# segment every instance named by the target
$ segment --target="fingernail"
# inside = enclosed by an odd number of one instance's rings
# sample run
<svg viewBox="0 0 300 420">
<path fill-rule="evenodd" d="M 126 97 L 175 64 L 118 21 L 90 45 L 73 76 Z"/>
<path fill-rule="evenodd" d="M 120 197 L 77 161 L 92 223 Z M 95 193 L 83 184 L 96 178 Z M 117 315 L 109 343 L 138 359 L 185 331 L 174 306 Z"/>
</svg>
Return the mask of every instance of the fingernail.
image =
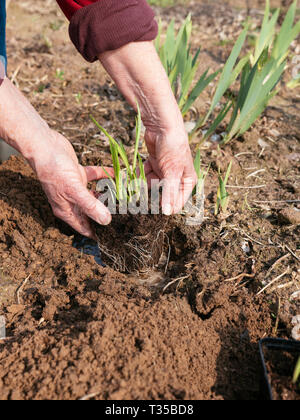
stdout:
<svg viewBox="0 0 300 420">
<path fill-rule="evenodd" d="M 105 214 L 107 215 L 103 215 L 100 220 L 99 223 L 105 226 L 110 224 L 111 222 L 111 215 L 109 214 Z"/>
<path fill-rule="evenodd" d="M 172 209 L 171 205 L 168 204 L 164 206 L 163 210 L 163 214 L 167 216 L 170 216 L 172 213 Z"/>
</svg>

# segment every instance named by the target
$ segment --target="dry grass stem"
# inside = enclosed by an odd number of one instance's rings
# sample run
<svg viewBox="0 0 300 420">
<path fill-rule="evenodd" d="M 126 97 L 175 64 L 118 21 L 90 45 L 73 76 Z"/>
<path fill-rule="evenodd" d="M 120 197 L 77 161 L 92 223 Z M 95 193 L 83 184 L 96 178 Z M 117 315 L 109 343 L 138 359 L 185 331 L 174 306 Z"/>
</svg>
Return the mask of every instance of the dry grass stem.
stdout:
<svg viewBox="0 0 300 420">
<path fill-rule="evenodd" d="M 272 285 L 279 280 L 289 273 L 290 267 L 288 267 L 286 271 L 274 279 L 262 289 L 257 293 L 257 297 L 258 296 L 261 294 Z"/>
<path fill-rule="evenodd" d="M 266 274 L 266 276 L 267 278 L 278 264 L 279 264 L 289 256 L 291 254 L 285 254 L 285 255 L 279 258 L 270 268 Z"/>
<path fill-rule="evenodd" d="M 21 293 L 23 290 L 25 286 L 29 280 L 31 276 L 31 273 L 22 283 L 17 289 L 16 292 L 17 304 L 20 305 L 21 303 L 20 297 Z"/>
<path fill-rule="evenodd" d="M 163 289 L 163 293 L 172 285 L 177 282 L 179 282 L 187 279 L 188 277 L 189 279 L 189 275 L 188 275 L 174 279 L 167 284 Z"/>
<path fill-rule="evenodd" d="M 268 185 L 262 185 L 246 186 L 231 186 L 227 185 L 227 188 L 238 189 L 257 189 L 264 188 Z"/>
</svg>

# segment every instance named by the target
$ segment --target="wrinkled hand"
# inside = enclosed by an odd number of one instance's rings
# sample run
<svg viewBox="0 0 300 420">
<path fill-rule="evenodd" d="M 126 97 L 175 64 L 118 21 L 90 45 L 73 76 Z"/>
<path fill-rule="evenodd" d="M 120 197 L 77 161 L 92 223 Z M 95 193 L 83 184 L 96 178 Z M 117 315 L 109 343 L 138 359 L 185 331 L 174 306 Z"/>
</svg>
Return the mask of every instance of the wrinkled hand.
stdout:
<svg viewBox="0 0 300 420">
<path fill-rule="evenodd" d="M 102 225 L 108 225 L 111 221 L 111 215 L 107 208 L 87 190 L 87 183 L 91 181 L 107 177 L 103 170 L 99 167 L 83 167 L 79 164 L 75 153 L 70 143 L 62 136 L 55 132 L 52 132 L 53 138 L 46 144 L 47 150 L 43 149 L 42 155 L 35 157 L 31 163 L 36 172 L 38 177 L 47 196 L 55 216 L 61 219 L 67 223 L 77 231 L 87 237 L 94 238 L 94 234 L 88 219 L 90 218 Z M 113 176 L 113 169 L 106 168 L 109 174 Z"/>
<path fill-rule="evenodd" d="M 153 43 L 147 42 L 132 42 L 118 49 L 101 54 L 99 58 L 101 62 L 129 103 L 136 108 L 136 102 L 140 106 L 143 122 L 146 128 L 145 140 L 150 155 L 145 167 L 149 185 L 153 181 L 164 181 L 162 204 L 163 212 L 167 215 L 180 212 L 189 198 L 197 181 L 187 135 L 184 128 L 184 124 L 181 113 L 174 95 L 167 75 Z"/>
<path fill-rule="evenodd" d="M 151 128 L 146 130 L 145 137 L 146 144 L 149 152 L 149 158 L 145 165 L 145 171 L 147 178 L 149 187 L 152 182 L 163 181 L 162 200 L 162 210 L 165 215 L 175 214 L 180 212 L 188 200 L 197 181 L 197 176 L 195 171 L 187 134 L 183 126 L 178 129 L 164 130 Z"/>
</svg>

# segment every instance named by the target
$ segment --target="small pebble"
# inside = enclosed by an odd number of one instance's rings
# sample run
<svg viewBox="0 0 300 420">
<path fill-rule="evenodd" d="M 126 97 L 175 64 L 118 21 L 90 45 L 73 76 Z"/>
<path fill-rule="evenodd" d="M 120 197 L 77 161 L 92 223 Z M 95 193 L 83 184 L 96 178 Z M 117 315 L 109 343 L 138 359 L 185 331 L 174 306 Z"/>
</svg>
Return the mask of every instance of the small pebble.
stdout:
<svg viewBox="0 0 300 420">
<path fill-rule="evenodd" d="M 189 134 L 193 131 L 197 124 L 195 121 L 188 121 L 184 123 L 185 129 L 188 134 Z"/>
<path fill-rule="evenodd" d="M 300 161 L 300 153 L 292 153 L 288 155 L 287 158 L 288 160 L 293 161 Z"/>
<path fill-rule="evenodd" d="M 216 143 L 220 143 L 221 141 L 221 136 L 217 134 L 213 134 L 211 137 L 211 142 Z"/>
<path fill-rule="evenodd" d="M 242 247 L 241 245 L 243 251 L 245 254 L 249 254 L 251 251 L 249 244 L 247 241 L 243 241 L 242 243 Z"/>
<path fill-rule="evenodd" d="M 279 213 L 279 219 L 284 223 L 295 225 L 299 225 L 300 223 L 300 213 L 299 209 L 293 208 L 288 208 L 281 210 Z"/>
<path fill-rule="evenodd" d="M 299 341 L 300 339 L 300 324 L 298 324 L 293 328 L 292 333 L 292 338 L 295 340 Z"/>
<path fill-rule="evenodd" d="M 293 323 L 291 324 L 295 326 L 300 325 L 300 315 L 297 315 L 293 317 L 291 322 Z"/>
<path fill-rule="evenodd" d="M 269 134 L 274 137 L 278 137 L 280 136 L 280 132 L 278 131 L 279 130 L 273 129 L 269 131 Z"/>
<path fill-rule="evenodd" d="M 268 147 L 268 143 L 266 143 L 263 139 L 259 138 L 261 139 L 258 139 L 258 144 L 262 149 L 266 149 Z"/>
<path fill-rule="evenodd" d="M 295 300 L 299 300 L 300 302 L 300 290 L 299 290 L 295 292 L 290 296 L 290 300 L 294 301 Z"/>
</svg>

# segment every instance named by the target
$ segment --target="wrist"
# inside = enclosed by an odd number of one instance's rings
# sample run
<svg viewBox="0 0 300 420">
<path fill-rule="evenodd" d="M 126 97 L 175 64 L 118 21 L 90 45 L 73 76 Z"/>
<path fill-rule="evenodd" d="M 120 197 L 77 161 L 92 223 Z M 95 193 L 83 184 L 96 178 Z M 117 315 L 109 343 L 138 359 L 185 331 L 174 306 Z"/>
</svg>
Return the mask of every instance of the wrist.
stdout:
<svg viewBox="0 0 300 420">
<path fill-rule="evenodd" d="M 6 77 L 1 85 L 0 108 L 0 136 L 11 146 L 23 155 L 34 169 L 34 162 L 39 158 L 43 160 L 47 158 L 45 151 L 47 150 L 47 143 L 53 140 L 53 136 L 52 131 L 47 124 L 37 113 L 25 98 Z"/>
<path fill-rule="evenodd" d="M 183 120 L 177 103 L 171 88 L 168 77 L 162 65 L 154 46 L 152 42 L 135 42 L 127 45 L 117 50 L 104 53 L 99 56 L 99 60 L 113 79 L 119 89 L 131 105 L 136 109 L 136 101 L 140 105 L 143 123 L 149 129 L 171 130 L 174 126 L 179 127 L 183 126 Z"/>
<path fill-rule="evenodd" d="M 52 159 L 52 171 L 53 169 L 53 156 L 56 156 L 50 151 L 54 150 L 58 151 L 58 147 L 55 147 L 55 141 L 53 133 L 51 129 L 48 126 L 40 132 L 38 136 L 33 137 L 30 142 L 18 142 L 22 144 L 20 152 L 27 161 L 36 174 L 39 175 L 40 167 L 45 167 L 49 166 L 49 160 Z"/>
<path fill-rule="evenodd" d="M 26 132 L 22 135 L 21 133 L 17 133 L 16 137 L 10 138 L 8 142 L 11 145 L 22 155 L 36 173 L 38 173 L 38 165 L 42 163 L 43 165 L 47 164 L 47 161 L 49 157 L 49 150 L 53 148 L 51 146 L 54 142 L 54 138 L 51 130 L 45 122 L 45 125 L 43 124 L 36 130 L 28 128 L 31 131 Z M 27 135 L 31 132 L 31 136 Z"/>
<path fill-rule="evenodd" d="M 163 129 L 151 128 L 146 130 L 145 137 L 145 141 L 149 154 L 153 158 L 157 158 L 158 150 L 164 149 L 166 153 L 165 157 L 166 156 L 171 153 L 173 155 L 180 156 L 184 156 L 186 152 L 190 152 L 190 148 L 188 136 L 183 125 L 183 129 L 174 127 L 170 129 Z"/>
</svg>

